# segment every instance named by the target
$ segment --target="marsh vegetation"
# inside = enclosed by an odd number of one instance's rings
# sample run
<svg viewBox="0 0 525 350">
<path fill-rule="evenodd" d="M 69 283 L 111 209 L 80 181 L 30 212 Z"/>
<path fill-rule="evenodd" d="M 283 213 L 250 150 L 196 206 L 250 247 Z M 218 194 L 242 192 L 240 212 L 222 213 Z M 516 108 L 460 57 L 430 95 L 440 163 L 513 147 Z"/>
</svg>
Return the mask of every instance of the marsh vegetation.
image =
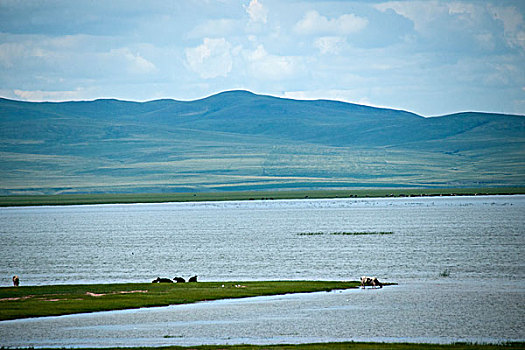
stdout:
<svg viewBox="0 0 525 350">
<path fill-rule="evenodd" d="M 297 235 L 302 236 L 318 236 L 325 235 L 346 236 L 351 236 L 372 235 L 390 235 L 394 233 L 395 232 L 387 231 L 352 231 L 348 232 L 342 231 L 338 231 L 336 232 L 302 232 L 297 234 Z"/>
</svg>

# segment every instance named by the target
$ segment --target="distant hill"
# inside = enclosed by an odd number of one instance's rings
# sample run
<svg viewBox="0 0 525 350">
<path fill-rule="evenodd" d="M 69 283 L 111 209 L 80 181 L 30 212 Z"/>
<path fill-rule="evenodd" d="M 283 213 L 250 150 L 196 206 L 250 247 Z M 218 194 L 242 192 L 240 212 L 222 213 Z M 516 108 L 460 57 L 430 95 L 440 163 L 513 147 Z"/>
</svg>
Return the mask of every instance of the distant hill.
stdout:
<svg viewBox="0 0 525 350">
<path fill-rule="evenodd" d="M 195 101 L 160 100 L 142 103 L 113 100 L 53 103 L 34 103 L 0 99 L 0 194 L 38 194 L 110 192 L 161 192 L 278 189 L 304 189 L 372 187 L 476 187 L 525 185 L 525 116 L 469 112 L 429 118 L 403 111 L 377 108 L 328 100 L 304 101 L 258 95 L 245 91 L 228 91 Z"/>
</svg>

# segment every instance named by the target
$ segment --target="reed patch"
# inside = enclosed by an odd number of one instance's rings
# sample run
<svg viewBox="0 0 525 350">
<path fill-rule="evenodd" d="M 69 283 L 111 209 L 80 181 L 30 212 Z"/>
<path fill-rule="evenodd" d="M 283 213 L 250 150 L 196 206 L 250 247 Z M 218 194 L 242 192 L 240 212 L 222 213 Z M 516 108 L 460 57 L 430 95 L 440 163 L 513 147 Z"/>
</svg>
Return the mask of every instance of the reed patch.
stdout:
<svg viewBox="0 0 525 350">
<path fill-rule="evenodd" d="M 346 236 L 351 236 L 372 235 L 390 235 L 394 233 L 395 232 L 389 231 L 349 231 L 351 232 L 343 231 L 338 231 L 336 232 L 302 232 L 297 234 L 297 235 L 302 236 L 320 236 L 325 235 Z"/>
</svg>

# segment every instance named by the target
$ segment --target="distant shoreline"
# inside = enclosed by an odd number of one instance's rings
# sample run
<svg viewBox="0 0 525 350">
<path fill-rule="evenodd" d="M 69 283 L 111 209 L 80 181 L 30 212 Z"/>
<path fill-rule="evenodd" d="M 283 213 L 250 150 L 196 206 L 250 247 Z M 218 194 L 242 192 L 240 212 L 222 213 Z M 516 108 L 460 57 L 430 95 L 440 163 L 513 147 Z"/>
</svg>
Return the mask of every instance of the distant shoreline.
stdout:
<svg viewBox="0 0 525 350">
<path fill-rule="evenodd" d="M 502 187 L 500 188 L 463 188 L 381 189 L 331 190 L 263 191 L 216 192 L 158 193 L 129 193 L 79 194 L 41 195 L 18 195 L 0 196 L 0 207 L 17 206 L 51 206 L 74 205 L 113 204 L 153 203 L 182 202 L 227 201 L 262 200 L 303 199 L 363 198 L 429 197 L 442 196 L 498 195 L 506 195 L 525 194 L 525 187 Z"/>
</svg>

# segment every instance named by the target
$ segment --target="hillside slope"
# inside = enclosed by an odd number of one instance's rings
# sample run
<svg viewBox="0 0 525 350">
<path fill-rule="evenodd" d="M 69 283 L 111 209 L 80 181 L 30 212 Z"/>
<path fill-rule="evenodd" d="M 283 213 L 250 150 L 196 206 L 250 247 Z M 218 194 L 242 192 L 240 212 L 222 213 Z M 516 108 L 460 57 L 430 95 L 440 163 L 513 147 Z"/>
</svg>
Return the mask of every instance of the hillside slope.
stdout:
<svg viewBox="0 0 525 350">
<path fill-rule="evenodd" d="M 403 111 L 376 108 L 334 101 L 300 101 L 253 94 L 245 91 L 230 91 L 193 101 L 160 100 L 142 103 L 113 100 L 53 103 L 33 103 L 0 99 L 0 194 L 36 193 L 121 192 L 159 192 L 267 189 L 436 186 L 445 187 L 523 186 L 525 182 L 525 117 L 474 112 L 427 118 Z"/>
</svg>

